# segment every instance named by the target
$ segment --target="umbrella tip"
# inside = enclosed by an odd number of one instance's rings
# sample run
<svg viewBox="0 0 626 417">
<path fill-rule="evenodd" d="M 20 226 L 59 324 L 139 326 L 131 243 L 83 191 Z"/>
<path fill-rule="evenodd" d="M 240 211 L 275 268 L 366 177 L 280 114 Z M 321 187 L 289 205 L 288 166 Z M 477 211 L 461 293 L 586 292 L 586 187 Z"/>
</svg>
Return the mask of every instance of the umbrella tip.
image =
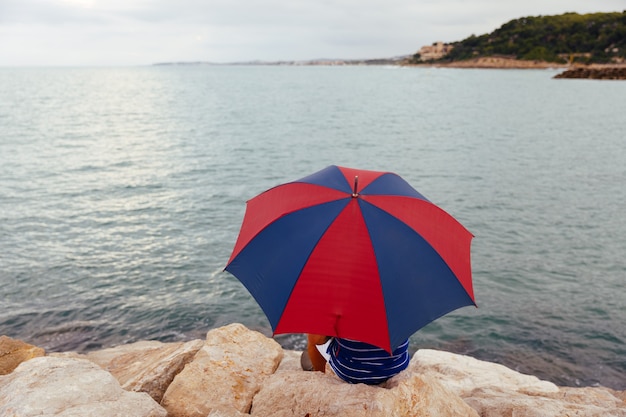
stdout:
<svg viewBox="0 0 626 417">
<path fill-rule="evenodd" d="M 358 197 L 357 189 L 358 183 L 358 176 L 355 176 L 354 181 L 354 187 L 352 197 L 354 198 Z"/>
</svg>

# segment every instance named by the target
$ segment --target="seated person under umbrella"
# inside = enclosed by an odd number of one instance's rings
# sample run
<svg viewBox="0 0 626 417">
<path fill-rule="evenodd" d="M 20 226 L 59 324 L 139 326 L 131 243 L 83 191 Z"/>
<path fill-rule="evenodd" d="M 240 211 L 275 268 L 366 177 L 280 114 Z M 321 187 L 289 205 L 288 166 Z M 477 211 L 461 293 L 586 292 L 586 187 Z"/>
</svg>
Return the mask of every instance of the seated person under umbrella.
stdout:
<svg viewBox="0 0 626 417">
<path fill-rule="evenodd" d="M 321 335 L 307 334 L 308 341 L 307 348 L 301 356 L 301 365 L 304 370 L 312 370 L 324 372 L 327 362 L 338 377 L 349 383 L 364 383 L 370 385 L 375 385 L 384 382 L 407 368 L 410 358 L 408 352 L 408 339 L 390 354 L 385 350 L 367 343 L 338 338 L 331 338 Z"/>
</svg>

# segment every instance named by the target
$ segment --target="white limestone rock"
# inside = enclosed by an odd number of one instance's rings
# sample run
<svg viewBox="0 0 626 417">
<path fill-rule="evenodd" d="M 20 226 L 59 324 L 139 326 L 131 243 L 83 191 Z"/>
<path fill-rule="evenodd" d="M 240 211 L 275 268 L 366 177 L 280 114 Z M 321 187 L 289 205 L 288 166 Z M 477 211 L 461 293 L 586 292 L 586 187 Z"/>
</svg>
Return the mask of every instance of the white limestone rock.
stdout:
<svg viewBox="0 0 626 417">
<path fill-rule="evenodd" d="M 478 360 L 470 357 L 447 352 L 423 349 L 416 352 L 413 358 L 417 371 L 424 375 L 428 375 L 437 380 L 461 397 L 483 417 L 515 416 L 520 417 L 549 417 L 574 416 L 597 417 L 626 417 L 626 404 L 620 393 L 601 387 L 574 388 L 560 387 L 531 375 L 525 375 L 498 364 Z"/>
<path fill-rule="evenodd" d="M 277 342 L 239 324 L 231 324 L 208 332 L 205 344 L 196 355 L 174 379 L 167 390 L 161 403 L 171 417 L 206 417 L 210 412 L 232 413 L 236 412 L 248 413 L 254 397 L 264 384 L 267 377 L 275 371 L 283 356 L 283 350 Z"/>
<path fill-rule="evenodd" d="M 148 393 L 155 401 L 160 402 L 165 392 L 175 377 L 194 356 L 205 342 L 199 339 L 184 343 L 163 343 L 156 341 L 144 341 L 88 353 L 85 358 L 92 361 L 111 373 L 119 382 L 123 388 L 127 390 Z"/>
<path fill-rule="evenodd" d="M 166 417 L 166 411 L 147 394 L 125 391 L 114 377 L 92 362 L 80 359 L 52 357 L 39 357 L 23 363 L 7 376 L 0 376 L 0 415 L 4 417 L 29 417 L 33 416 L 60 417 L 81 417 L 88 416 L 111 417 Z"/>
<path fill-rule="evenodd" d="M 259 416 L 289 417 L 314 416 L 370 417 L 405 416 L 421 417 L 434 416 L 442 417 L 471 416 L 479 417 L 477 413 L 457 396 L 432 378 L 418 375 L 410 365 L 407 370 L 380 386 L 370 386 L 363 384 L 349 384 L 339 379 L 328 368 L 326 374 L 292 369 L 294 358 L 290 358 L 289 363 L 269 378 L 254 399 L 251 414 Z"/>
</svg>

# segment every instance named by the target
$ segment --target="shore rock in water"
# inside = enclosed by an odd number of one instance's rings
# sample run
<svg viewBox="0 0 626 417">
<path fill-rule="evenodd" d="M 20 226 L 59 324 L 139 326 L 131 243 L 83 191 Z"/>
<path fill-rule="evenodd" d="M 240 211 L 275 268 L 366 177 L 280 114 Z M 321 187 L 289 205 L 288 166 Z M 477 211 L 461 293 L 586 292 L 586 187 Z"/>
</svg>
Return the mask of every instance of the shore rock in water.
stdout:
<svg viewBox="0 0 626 417">
<path fill-rule="evenodd" d="M 200 339 L 188 342 L 170 343 L 164 343 L 156 341 L 143 341 L 87 353 L 83 355 L 77 354 L 52 354 L 65 357 L 70 356 L 84 358 L 97 364 L 112 374 L 125 390 L 148 393 L 155 401 L 160 403 L 165 392 L 175 377 L 194 356 L 205 342 Z"/>
<path fill-rule="evenodd" d="M 6 375 L 10 373 L 21 363 L 25 361 L 36 357 L 40 357 L 45 355 L 44 349 L 31 345 L 22 341 L 13 339 L 4 335 L 0 337 L 0 375 Z"/>
<path fill-rule="evenodd" d="M 615 80 L 626 80 L 626 67 L 603 67 L 599 68 L 593 67 L 585 68 L 587 67 L 579 67 L 568 70 L 556 75 L 554 78 L 561 79 L 592 79 Z"/>
<path fill-rule="evenodd" d="M 10 374 L 0 377 L 0 415 L 4 417 L 28 417 L 32 416 L 79 417 L 89 416 L 108 417 L 166 417 L 166 411 L 147 394 L 125 391 L 113 376 L 88 360 L 53 357 L 39 357 L 23 363 Z"/>
<path fill-rule="evenodd" d="M 176 376 L 166 392 L 161 403 L 172 417 L 206 417 L 209 413 L 229 415 L 249 412 L 253 398 L 261 388 L 265 381 L 277 368 L 283 356 L 283 350 L 277 342 L 247 328 L 240 324 L 234 324 L 209 331 L 204 345 L 189 364 Z"/>
<path fill-rule="evenodd" d="M 425 349 L 417 351 L 412 360 L 416 372 L 421 375 L 428 375 L 440 382 L 460 397 L 483 417 L 515 416 L 520 417 L 582 416 L 589 417 L 626 417 L 626 403 L 614 391 L 604 388 L 575 388 L 559 387 L 549 382 L 540 380 L 534 376 L 521 374 L 501 365 L 478 360 L 470 357 L 439 351 Z"/>
</svg>

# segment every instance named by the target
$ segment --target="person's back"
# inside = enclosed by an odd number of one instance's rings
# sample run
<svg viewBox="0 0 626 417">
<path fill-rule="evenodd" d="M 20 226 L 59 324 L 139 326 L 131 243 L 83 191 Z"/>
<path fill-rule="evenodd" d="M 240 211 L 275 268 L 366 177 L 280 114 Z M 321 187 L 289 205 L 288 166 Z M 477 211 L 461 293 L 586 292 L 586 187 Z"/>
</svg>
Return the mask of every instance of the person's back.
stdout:
<svg viewBox="0 0 626 417">
<path fill-rule="evenodd" d="M 395 349 L 392 354 L 380 348 L 366 343 L 344 339 L 332 338 L 326 352 L 329 356 L 328 362 L 335 374 L 345 381 L 352 383 L 363 383 L 371 385 L 379 384 L 398 374 L 408 366 L 410 358 L 408 352 L 408 340 Z"/>
</svg>

